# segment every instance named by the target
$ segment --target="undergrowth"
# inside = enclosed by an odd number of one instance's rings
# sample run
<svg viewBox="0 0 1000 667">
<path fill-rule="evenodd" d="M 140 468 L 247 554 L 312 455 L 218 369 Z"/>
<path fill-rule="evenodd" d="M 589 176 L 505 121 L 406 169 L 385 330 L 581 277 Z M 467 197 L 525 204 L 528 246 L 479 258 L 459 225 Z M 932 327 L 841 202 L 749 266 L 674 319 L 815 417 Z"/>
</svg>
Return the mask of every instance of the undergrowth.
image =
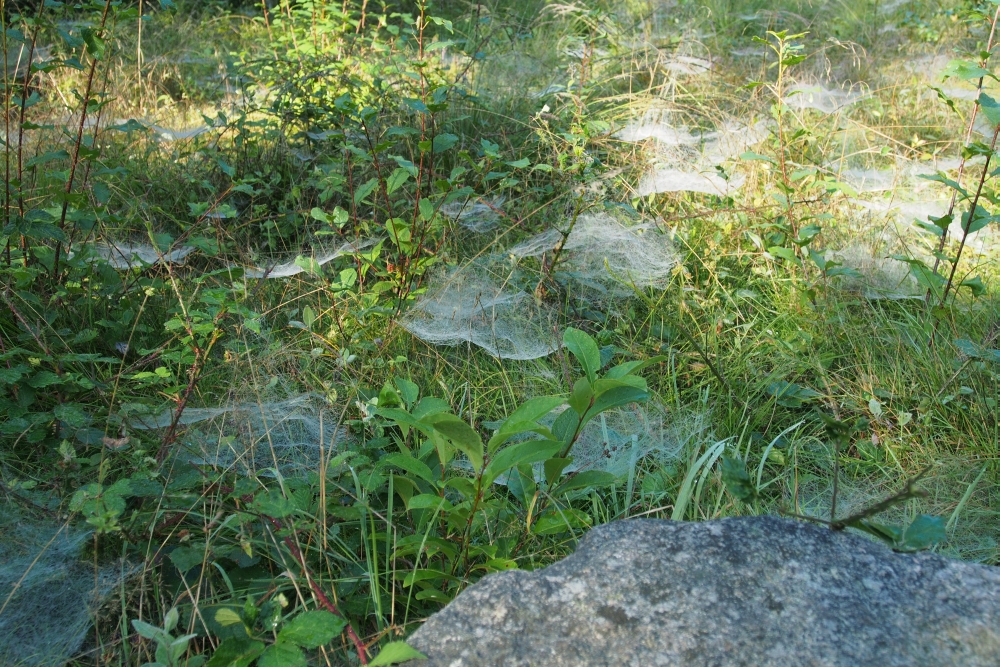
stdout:
<svg viewBox="0 0 1000 667">
<path fill-rule="evenodd" d="M 9 552 L 0 544 L 0 662 L 13 665 L 207 665 L 390 664 L 413 655 L 402 641 L 420 622 L 491 571 L 540 568 L 568 554 L 592 525 L 633 517 L 697 520 L 776 512 L 867 533 L 902 551 L 931 548 L 953 557 L 998 564 L 998 339 L 994 154 L 1000 112 L 992 66 L 996 3 L 684 0 L 660 3 L 518 3 L 90 2 L 0 3 L 7 65 L 3 81 L 5 182 L 0 265 L 0 482 Z M 614 229 L 615 241 L 584 246 L 583 232 Z M 661 264 L 641 275 L 627 264 L 630 253 Z M 436 339 L 414 324 L 416 315 L 436 320 Z"/>
</svg>

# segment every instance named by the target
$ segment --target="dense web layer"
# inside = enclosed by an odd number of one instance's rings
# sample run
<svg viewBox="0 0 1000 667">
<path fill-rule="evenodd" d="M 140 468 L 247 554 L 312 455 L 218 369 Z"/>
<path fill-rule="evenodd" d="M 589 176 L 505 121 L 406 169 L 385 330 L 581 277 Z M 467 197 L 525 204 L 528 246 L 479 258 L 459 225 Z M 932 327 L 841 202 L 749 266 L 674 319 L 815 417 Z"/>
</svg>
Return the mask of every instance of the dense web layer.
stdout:
<svg viewBox="0 0 1000 667">
<path fill-rule="evenodd" d="M 474 202 L 470 200 L 452 202 L 441 207 L 440 211 L 445 216 L 457 221 L 461 225 L 472 232 L 483 233 L 493 230 L 497 226 L 500 216 L 498 212 L 504 201 L 502 197 L 488 203 L 484 202 Z"/>
<path fill-rule="evenodd" d="M 316 394 L 304 394 L 281 401 L 240 403 L 216 408 L 192 408 L 184 410 L 178 423 L 185 426 L 198 425 L 187 431 L 182 441 L 189 449 L 184 455 L 193 463 L 210 465 L 223 469 L 234 469 L 243 474 L 260 474 L 276 468 L 281 472 L 315 470 L 322 457 L 330 457 L 347 439 L 346 429 L 337 425 L 342 414 Z M 169 427 L 175 412 L 169 410 L 154 416 L 132 418 L 131 427 L 137 429 L 160 429 Z"/>
<path fill-rule="evenodd" d="M 716 130 L 708 132 L 694 131 L 685 126 L 671 123 L 669 111 L 660 109 L 647 112 L 639 119 L 628 124 L 613 136 L 623 141 L 638 142 L 654 138 L 658 150 L 654 168 L 641 179 L 635 191 L 640 197 L 656 193 L 689 191 L 722 196 L 731 195 L 743 185 L 745 178 L 740 174 L 725 176 L 715 168 L 749 150 L 771 135 L 766 120 L 749 125 L 730 120 L 719 124 Z"/>
<path fill-rule="evenodd" d="M 308 264 L 299 259 L 290 262 L 278 263 L 268 268 L 254 268 L 246 269 L 245 273 L 246 277 L 258 279 L 263 278 L 286 278 L 306 272 Z M 322 266 L 339 257 L 364 250 L 373 246 L 377 243 L 378 239 L 366 239 L 347 243 L 332 251 L 323 253 L 311 259 L 317 266 Z"/>
<path fill-rule="evenodd" d="M 853 269 L 860 274 L 860 278 L 844 276 L 838 279 L 840 287 L 857 292 L 870 299 L 898 299 L 921 298 L 924 292 L 910 272 L 909 264 L 876 252 L 868 246 L 856 244 L 830 254 L 829 259 L 840 262 L 846 267 Z"/>
<path fill-rule="evenodd" d="M 102 601 L 128 573 L 120 563 L 97 567 L 83 559 L 82 550 L 90 534 L 67 525 L 37 522 L 27 518 L 9 506 L 3 506 L 0 511 L 0 607 L 0 664 L 46 667 L 62 665 L 80 649 Z"/>
<path fill-rule="evenodd" d="M 834 88 L 828 88 L 820 84 L 802 84 L 794 84 L 788 89 L 788 93 L 784 99 L 784 103 L 790 108 L 799 110 L 812 109 L 828 114 L 834 113 L 863 99 L 868 96 L 860 93 Z"/>
<path fill-rule="evenodd" d="M 668 283 L 673 271 L 679 260 L 670 239 L 651 224 L 628 228 L 607 214 L 586 214 L 579 217 L 562 246 L 557 270 L 569 271 L 577 281 L 603 287 L 608 294 L 619 292 L 627 285 L 634 285 L 641 288 L 662 286 Z M 507 252 L 517 258 L 540 257 L 546 254 L 552 255 L 563 238 L 559 230 L 548 230 L 512 248 Z"/>
<path fill-rule="evenodd" d="M 124 270 L 154 265 L 162 263 L 182 264 L 195 249 L 191 246 L 182 246 L 166 252 L 161 252 L 150 244 L 113 243 L 99 243 L 93 246 L 94 257 L 106 260 L 115 269 Z"/>
<path fill-rule="evenodd" d="M 696 172 L 684 171 L 668 167 L 660 167 L 642 177 L 635 192 L 640 196 L 646 196 L 651 194 L 669 192 L 698 192 L 713 195 L 728 196 L 736 192 L 745 183 L 745 177 L 738 175 L 732 176 L 727 180 L 716 171 Z"/>
<path fill-rule="evenodd" d="M 635 475 L 644 461 L 651 460 L 662 463 L 678 458 L 689 446 L 712 439 L 709 418 L 704 414 L 669 415 L 663 407 L 654 403 L 645 403 L 608 411 L 597 417 L 585 426 L 570 453 L 573 460 L 565 471 L 570 473 L 594 470 L 611 473 L 620 479 Z M 546 426 L 551 426 L 565 407 L 555 411 L 539 422 Z M 536 480 L 544 478 L 542 462 L 534 465 Z M 502 475 L 496 483 L 506 485 L 507 475 Z M 485 424 L 495 428 L 498 424 Z"/>
<path fill-rule="evenodd" d="M 451 346 L 471 342 L 498 358 L 525 360 L 546 356 L 559 347 L 555 333 L 557 318 L 552 311 L 536 303 L 530 295 L 504 283 L 501 278 L 479 264 L 471 264 L 441 275 L 403 318 L 402 326 L 422 340 L 431 344 Z"/>
</svg>

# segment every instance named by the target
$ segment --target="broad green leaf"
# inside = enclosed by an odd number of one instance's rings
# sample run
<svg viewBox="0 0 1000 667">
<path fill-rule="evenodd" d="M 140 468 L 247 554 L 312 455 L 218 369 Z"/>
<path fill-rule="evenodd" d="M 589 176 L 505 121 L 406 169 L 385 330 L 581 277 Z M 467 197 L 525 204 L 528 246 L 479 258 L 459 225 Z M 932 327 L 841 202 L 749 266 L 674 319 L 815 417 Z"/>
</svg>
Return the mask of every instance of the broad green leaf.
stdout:
<svg viewBox="0 0 1000 667">
<path fill-rule="evenodd" d="M 553 487 L 559 480 L 564 470 L 572 460 L 571 456 L 570 458 L 552 458 L 545 461 L 543 468 L 546 482 Z"/>
<path fill-rule="evenodd" d="M 970 61 L 957 59 L 949 62 L 942 74 L 942 78 L 954 77 L 963 80 L 977 79 L 987 77 L 996 78 L 991 72 Z"/>
<path fill-rule="evenodd" d="M 153 639 L 164 636 L 166 634 L 162 629 L 145 622 L 138 620 L 132 620 L 131 623 L 133 627 L 139 635 L 147 639 Z"/>
<path fill-rule="evenodd" d="M 959 286 L 969 288 L 972 292 L 973 296 L 978 297 L 986 293 L 986 287 L 979 276 L 978 276 L 964 280 Z"/>
<path fill-rule="evenodd" d="M 555 494 L 563 494 L 573 490 L 584 488 L 603 488 L 616 483 L 619 479 L 613 474 L 608 472 L 596 470 L 589 470 L 572 475 L 562 482 L 554 491 Z"/>
<path fill-rule="evenodd" d="M 896 550 L 905 551 L 917 551 L 927 549 L 946 540 L 945 522 L 942 516 L 918 515 L 905 529 Z"/>
<path fill-rule="evenodd" d="M 739 156 L 741 160 L 750 161 L 763 161 L 775 165 L 778 163 L 774 158 L 751 151 L 748 151 L 743 153 Z"/>
<path fill-rule="evenodd" d="M 645 380 L 636 376 L 626 376 L 617 380 L 602 379 L 598 381 L 594 388 L 596 396 L 590 408 L 584 416 L 584 423 L 588 422 L 602 412 L 634 403 L 647 401 L 650 395 L 645 386 Z"/>
<path fill-rule="evenodd" d="M 453 134 L 446 133 L 434 137 L 432 146 L 434 153 L 441 153 L 451 148 L 458 143 L 459 137 Z"/>
<path fill-rule="evenodd" d="M 723 455 L 721 465 L 722 480 L 729 492 L 738 499 L 744 502 L 750 502 L 757 497 L 757 491 L 749 475 L 746 471 L 744 461 Z"/>
<path fill-rule="evenodd" d="M 410 173 L 407 169 L 401 168 L 396 168 L 387 180 L 386 187 L 388 194 L 391 194 L 400 188 L 410 177 Z"/>
<path fill-rule="evenodd" d="M 963 231 L 968 234 L 976 233 L 987 226 L 997 218 L 991 215 L 982 207 L 977 205 L 975 214 L 970 224 L 969 219 L 969 212 L 964 212 L 961 217 L 961 224 Z"/>
<path fill-rule="evenodd" d="M 947 177 L 942 174 L 935 174 L 931 175 L 920 175 L 919 178 L 930 181 L 938 182 L 945 185 L 950 188 L 957 191 L 961 195 L 963 199 L 967 199 L 969 195 L 967 191 L 956 181 Z"/>
<path fill-rule="evenodd" d="M 796 384 L 783 381 L 779 381 L 770 384 L 766 389 L 767 393 L 775 397 L 777 403 L 784 407 L 797 408 L 822 396 L 819 392 Z"/>
<path fill-rule="evenodd" d="M 264 650 L 265 646 L 262 642 L 243 638 L 228 638 L 220 644 L 205 667 L 248 667 Z"/>
<path fill-rule="evenodd" d="M 284 642 L 278 642 L 269 646 L 261 655 L 258 660 L 257 667 L 306 667 L 306 657 L 302 650 L 297 646 L 293 644 Z"/>
<path fill-rule="evenodd" d="M 254 501 L 253 506 L 255 509 L 266 516 L 279 519 L 290 515 L 295 512 L 295 505 L 291 500 L 285 497 L 279 488 L 270 489 L 265 493 L 258 494 Z"/>
<path fill-rule="evenodd" d="M 101 60 L 106 50 L 106 44 L 104 39 L 92 28 L 83 28 L 81 32 L 82 37 L 87 46 L 87 50 L 94 59 Z"/>
<path fill-rule="evenodd" d="M 539 535 L 553 535 L 570 531 L 589 528 L 592 522 L 590 515 L 580 510 L 571 509 L 556 510 L 539 517 L 532 527 L 532 532 Z"/>
<path fill-rule="evenodd" d="M 285 625 L 278 634 L 278 642 L 285 641 L 307 649 L 314 649 L 329 643 L 344 630 L 347 624 L 346 620 L 326 610 L 312 610 L 298 615 Z"/>
<path fill-rule="evenodd" d="M 526 158 L 519 159 L 521 160 L 505 162 L 505 164 L 511 167 L 516 168 L 525 168 L 530 166 L 530 159 Z"/>
<path fill-rule="evenodd" d="M 533 440 L 512 445 L 500 450 L 487 465 L 483 473 L 483 487 L 488 487 L 505 472 L 520 464 L 531 464 L 549 459 L 560 451 L 563 443 L 557 442 Z"/>
<path fill-rule="evenodd" d="M 426 397 L 420 400 L 412 412 L 414 418 L 420 420 L 430 415 L 450 411 L 450 405 L 442 399 L 435 397 Z"/>
<path fill-rule="evenodd" d="M 382 458 L 379 462 L 379 466 L 391 465 L 401 469 L 418 477 L 432 484 L 436 484 L 438 480 L 436 479 L 431 470 L 425 463 L 404 453 L 393 453 Z"/>
<path fill-rule="evenodd" d="M 490 453 L 494 452 L 497 448 L 512 436 L 531 431 L 535 431 L 537 427 L 537 421 L 565 402 L 565 398 L 561 396 L 544 396 L 528 400 L 507 417 L 493 436 L 488 441 L 487 448 Z"/>
<path fill-rule="evenodd" d="M 597 374 L 601 366 L 600 351 L 595 341 L 588 334 L 574 328 L 567 328 L 564 334 L 563 342 L 581 365 L 589 381 L 593 385 L 597 378 Z"/>
<path fill-rule="evenodd" d="M 631 375 L 652 365 L 665 361 L 668 357 L 660 355 L 646 360 L 626 362 L 611 368 L 604 375 L 604 379 L 621 379 L 627 375 Z"/>
<path fill-rule="evenodd" d="M 426 434 L 430 431 L 430 426 L 415 417 L 405 410 L 400 408 L 383 408 L 379 407 L 373 411 L 378 415 L 395 422 L 399 425 L 414 428 Z"/>
<path fill-rule="evenodd" d="M 395 378 L 394 382 L 405 404 L 409 406 L 416 402 L 419 396 L 419 387 L 411 381 L 404 378 Z"/>
<path fill-rule="evenodd" d="M 237 612 L 231 608 L 227 607 L 222 607 L 217 609 L 214 616 L 215 621 L 221 626 L 225 627 L 242 624 L 243 621 Z"/>
<path fill-rule="evenodd" d="M 438 413 L 424 418 L 421 421 L 432 426 L 434 430 L 448 438 L 456 448 L 467 456 L 472 464 L 474 469 L 478 473 L 483 467 L 484 450 L 483 443 L 478 433 L 467 423 L 455 415 L 448 413 Z"/>
<path fill-rule="evenodd" d="M 179 546 L 172 551 L 169 555 L 170 560 L 182 574 L 186 573 L 193 568 L 202 564 L 204 560 L 204 550 L 185 546 Z"/>
<path fill-rule="evenodd" d="M 433 494 L 421 494 L 411 498 L 407 504 L 407 510 L 424 509 L 428 509 L 441 507 L 445 511 L 452 509 L 452 504 L 446 499 Z"/>
<path fill-rule="evenodd" d="M 400 641 L 391 642 L 383 647 L 377 656 L 368 663 L 370 667 L 384 667 L 412 660 L 423 659 L 428 657 L 409 646 L 406 642 Z"/>
<path fill-rule="evenodd" d="M 318 261 L 311 257 L 297 256 L 294 261 L 295 265 L 301 268 L 306 272 L 318 276 L 322 276 L 322 266 Z"/>
<path fill-rule="evenodd" d="M 374 191 L 378 184 L 378 180 L 375 178 L 370 179 L 370 180 L 358 187 L 354 194 L 353 200 L 355 204 L 359 204 L 369 196 Z"/>
<path fill-rule="evenodd" d="M 577 379 L 575 384 L 568 400 L 570 407 L 580 414 L 584 414 L 589 408 L 595 397 L 593 388 L 587 378 L 586 377 Z"/>
</svg>

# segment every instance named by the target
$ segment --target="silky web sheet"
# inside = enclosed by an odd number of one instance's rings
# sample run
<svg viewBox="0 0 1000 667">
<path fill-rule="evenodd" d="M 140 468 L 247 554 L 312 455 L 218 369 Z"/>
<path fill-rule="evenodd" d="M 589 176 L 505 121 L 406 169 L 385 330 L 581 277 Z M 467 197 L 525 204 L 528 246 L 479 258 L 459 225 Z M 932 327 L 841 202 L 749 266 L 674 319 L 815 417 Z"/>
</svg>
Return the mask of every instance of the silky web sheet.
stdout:
<svg viewBox="0 0 1000 667">
<path fill-rule="evenodd" d="M 32 667 L 51 667 L 63 664 L 80 650 L 102 602 L 131 570 L 120 563 L 96 565 L 82 553 L 92 533 L 67 525 L 28 518 L 15 507 L 1 506 L 0 512 L 0 575 L 0 665 Z"/>
<path fill-rule="evenodd" d="M 580 215 L 564 242 L 560 230 L 549 230 L 533 237 L 509 249 L 508 253 L 516 258 L 551 256 L 562 242 L 557 270 L 561 270 L 572 276 L 576 282 L 597 289 L 593 297 L 597 298 L 602 291 L 607 297 L 627 291 L 631 285 L 642 288 L 666 286 L 679 260 L 670 238 L 651 225 L 628 227 L 605 213 Z"/>
<path fill-rule="evenodd" d="M 347 441 L 346 429 L 337 426 L 342 412 L 329 405 L 317 394 L 303 394 L 279 401 L 235 403 L 231 405 L 211 408 L 187 408 L 182 413 L 178 425 L 191 426 L 181 440 L 187 449 L 182 455 L 193 463 L 234 470 L 246 475 L 265 474 L 276 467 L 281 473 L 315 470 L 322 456 L 328 457 Z M 173 409 L 154 415 L 133 417 L 130 422 L 132 428 L 140 430 L 163 429 L 169 426 L 174 417 Z"/>
<path fill-rule="evenodd" d="M 480 262 L 440 274 L 431 284 L 427 291 L 405 315 L 401 324 L 416 337 L 430 344 L 450 346 L 469 343 L 479 346 L 497 358 L 523 360 L 540 358 L 553 352 L 559 345 L 555 332 L 558 322 L 555 311 L 535 302 L 532 296 L 504 282 L 502 274 Z"/>
</svg>

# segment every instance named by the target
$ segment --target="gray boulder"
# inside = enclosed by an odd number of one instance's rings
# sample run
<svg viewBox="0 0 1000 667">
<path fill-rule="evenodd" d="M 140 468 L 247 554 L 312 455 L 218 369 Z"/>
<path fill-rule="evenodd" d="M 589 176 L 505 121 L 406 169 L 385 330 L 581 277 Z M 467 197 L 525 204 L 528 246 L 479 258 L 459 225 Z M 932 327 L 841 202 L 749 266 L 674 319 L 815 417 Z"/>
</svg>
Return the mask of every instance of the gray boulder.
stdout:
<svg viewBox="0 0 1000 667">
<path fill-rule="evenodd" d="M 536 572 L 512 571 L 488 575 L 427 621 L 407 641 L 430 659 L 407 663 L 407 667 L 465 667 L 712 666 L 851 667 L 1000 666 L 1000 569 L 950 560 L 933 554 L 897 554 L 860 536 L 791 520 L 766 516 L 692 523 L 651 520 L 620 521 L 593 529 L 580 543 L 576 552 L 562 561 Z"/>
</svg>

